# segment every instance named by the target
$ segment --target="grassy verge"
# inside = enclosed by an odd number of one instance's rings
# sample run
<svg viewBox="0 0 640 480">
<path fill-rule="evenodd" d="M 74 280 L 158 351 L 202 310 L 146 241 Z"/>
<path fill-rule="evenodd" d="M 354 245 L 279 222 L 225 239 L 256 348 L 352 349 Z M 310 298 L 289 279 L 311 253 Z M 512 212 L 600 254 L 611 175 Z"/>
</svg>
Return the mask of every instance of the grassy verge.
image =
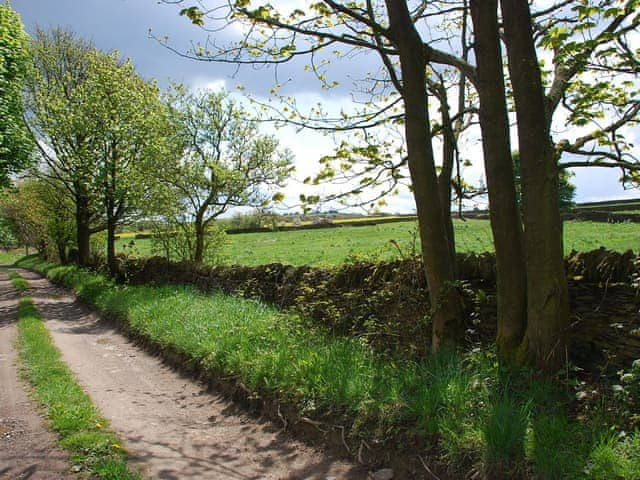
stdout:
<svg viewBox="0 0 640 480">
<path fill-rule="evenodd" d="M 44 407 L 52 428 L 59 436 L 61 446 L 69 451 L 74 470 L 85 472 L 95 478 L 114 480 L 139 479 L 137 475 L 128 471 L 126 463 L 126 455 L 120 446 L 121 442 L 117 436 L 107 430 L 108 423 L 92 404 L 90 399 L 77 384 L 67 366 L 61 361 L 59 352 L 53 344 L 36 308 L 30 299 L 22 298 L 19 308 L 19 334 L 20 362 L 25 375 L 33 387 L 36 400 Z"/>
<path fill-rule="evenodd" d="M 167 347 L 190 359 L 191 363 L 204 373 L 238 379 L 251 390 L 296 409 L 299 414 L 318 419 L 341 417 L 349 428 L 347 439 L 357 444 L 361 438 L 389 453 L 403 447 L 415 458 L 422 447 L 432 455 L 436 448 L 441 468 L 461 474 L 477 471 L 491 478 L 640 479 L 640 433 L 622 435 L 609 410 L 609 398 L 604 396 L 585 416 L 575 414 L 574 392 L 524 373 L 510 374 L 501 371 L 492 352 L 446 353 L 416 362 L 400 362 L 377 356 L 356 338 L 335 337 L 292 316 L 286 315 L 253 301 L 220 295 L 205 295 L 187 287 L 116 286 L 104 278 L 72 267 L 57 267 L 31 259 L 20 264 L 48 273 L 49 278 L 75 289 L 83 299 L 126 322 L 134 333 L 161 347 Z"/>
<path fill-rule="evenodd" d="M 22 277 L 16 272 L 12 271 L 8 271 L 8 275 L 14 288 L 21 292 L 26 291 L 29 287 L 28 281 Z"/>
<path fill-rule="evenodd" d="M 8 266 L 13 264 L 20 258 L 24 256 L 24 250 L 10 250 L 8 251 L 4 250 L 0 250 L 0 265 Z"/>
</svg>

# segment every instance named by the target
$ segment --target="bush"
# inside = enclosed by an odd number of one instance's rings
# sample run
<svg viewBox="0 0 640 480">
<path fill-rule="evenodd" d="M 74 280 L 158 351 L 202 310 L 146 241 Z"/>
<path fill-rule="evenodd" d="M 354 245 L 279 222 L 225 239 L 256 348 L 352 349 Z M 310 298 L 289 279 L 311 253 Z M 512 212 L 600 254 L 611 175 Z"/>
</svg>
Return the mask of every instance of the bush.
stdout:
<svg viewBox="0 0 640 480">
<path fill-rule="evenodd" d="M 96 266 L 102 266 L 106 265 L 106 257 L 107 235 L 106 230 L 98 233 L 92 234 L 90 238 L 90 255 L 89 264 Z"/>
<path fill-rule="evenodd" d="M 282 216 L 266 211 L 261 211 L 260 209 L 256 209 L 250 212 L 235 214 L 231 219 L 222 221 L 228 225 L 231 230 L 252 230 L 266 228 L 269 230 L 276 230 L 279 224 L 282 220 Z"/>
<path fill-rule="evenodd" d="M 7 250 L 19 247 L 19 243 L 15 233 L 13 227 L 9 221 L 3 218 L 0 218 L 0 248 Z"/>
<path fill-rule="evenodd" d="M 152 254 L 160 256 L 170 261 L 185 262 L 194 260 L 196 248 L 196 233 L 193 224 L 189 223 L 176 223 L 157 224 L 154 228 L 151 238 L 152 248 Z M 203 263 L 214 265 L 221 263 L 223 259 L 222 254 L 222 250 L 226 242 L 226 234 L 223 228 L 213 224 L 206 229 L 204 241 Z"/>
</svg>

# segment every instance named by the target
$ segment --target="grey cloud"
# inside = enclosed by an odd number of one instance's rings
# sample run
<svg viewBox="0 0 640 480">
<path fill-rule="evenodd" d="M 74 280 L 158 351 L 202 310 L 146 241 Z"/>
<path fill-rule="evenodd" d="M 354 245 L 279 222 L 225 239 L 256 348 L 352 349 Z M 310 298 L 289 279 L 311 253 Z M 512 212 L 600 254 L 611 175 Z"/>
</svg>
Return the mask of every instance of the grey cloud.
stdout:
<svg viewBox="0 0 640 480">
<path fill-rule="evenodd" d="M 37 25 L 46 28 L 60 26 L 69 27 L 81 37 L 94 41 L 97 47 L 106 51 L 117 49 L 125 58 L 131 58 L 140 74 L 148 78 L 156 78 L 163 86 L 171 79 L 190 84 L 197 79 L 224 79 L 230 84 L 242 83 L 252 94 L 265 96 L 276 81 L 284 83 L 291 79 L 287 86 L 287 93 L 293 94 L 301 92 L 318 90 L 320 84 L 312 75 L 303 71 L 306 60 L 301 59 L 275 67 L 244 66 L 239 69 L 232 65 L 198 61 L 183 58 L 159 44 L 149 36 L 149 28 L 158 38 L 168 34 L 170 45 L 183 52 L 192 47 L 192 43 L 205 42 L 208 34 L 179 15 L 180 6 L 161 4 L 154 0 L 13 0 L 12 5 L 21 14 L 28 32 L 33 32 Z M 360 55 L 354 58 L 337 61 L 332 64 L 329 77 L 342 83 L 332 94 L 345 95 L 352 87 L 349 77 L 360 78 L 372 67 L 372 56 Z M 229 31 L 214 33 L 216 45 L 227 45 L 231 39 Z"/>
</svg>

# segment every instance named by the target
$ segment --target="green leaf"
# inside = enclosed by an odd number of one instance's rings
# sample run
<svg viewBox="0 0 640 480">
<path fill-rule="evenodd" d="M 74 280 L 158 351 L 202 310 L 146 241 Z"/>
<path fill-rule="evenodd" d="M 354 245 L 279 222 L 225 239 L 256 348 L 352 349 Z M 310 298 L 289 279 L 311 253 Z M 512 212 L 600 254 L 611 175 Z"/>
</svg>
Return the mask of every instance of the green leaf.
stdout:
<svg viewBox="0 0 640 480">
<path fill-rule="evenodd" d="M 191 7 L 185 8 L 180 11 L 180 16 L 185 16 L 189 18 L 193 24 L 201 27 L 204 26 L 204 14 L 196 5 Z"/>
</svg>

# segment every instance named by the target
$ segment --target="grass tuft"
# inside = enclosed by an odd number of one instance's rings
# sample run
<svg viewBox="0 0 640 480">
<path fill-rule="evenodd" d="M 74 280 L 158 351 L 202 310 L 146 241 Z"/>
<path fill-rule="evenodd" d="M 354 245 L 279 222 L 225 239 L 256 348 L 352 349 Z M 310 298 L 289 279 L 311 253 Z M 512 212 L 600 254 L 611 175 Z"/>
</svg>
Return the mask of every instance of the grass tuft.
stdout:
<svg viewBox="0 0 640 480">
<path fill-rule="evenodd" d="M 96 478 L 112 480 L 126 480 L 141 478 L 136 474 L 129 472 L 126 465 L 126 455 L 120 446 L 121 442 L 116 435 L 107 430 L 108 424 L 93 405 L 90 399 L 76 382 L 68 368 L 61 360 L 60 355 L 42 321 L 37 309 L 29 298 L 23 298 L 19 305 L 19 341 L 21 366 L 25 376 L 32 385 L 35 399 L 44 407 L 52 428 L 59 436 L 61 446 L 69 451 L 71 460 L 76 470 L 83 471 Z"/>
<path fill-rule="evenodd" d="M 525 447 L 529 416 L 528 406 L 519 405 L 512 395 L 505 394 L 488 406 L 488 415 L 484 425 L 483 432 L 486 445 L 485 467 L 490 478 L 521 477 L 519 470 L 525 463 Z"/>
<path fill-rule="evenodd" d="M 8 275 L 14 288 L 21 292 L 25 292 L 29 287 L 28 281 L 25 279 L 18 273 L 14 271 L 8 271 Z"/>
</svg>

